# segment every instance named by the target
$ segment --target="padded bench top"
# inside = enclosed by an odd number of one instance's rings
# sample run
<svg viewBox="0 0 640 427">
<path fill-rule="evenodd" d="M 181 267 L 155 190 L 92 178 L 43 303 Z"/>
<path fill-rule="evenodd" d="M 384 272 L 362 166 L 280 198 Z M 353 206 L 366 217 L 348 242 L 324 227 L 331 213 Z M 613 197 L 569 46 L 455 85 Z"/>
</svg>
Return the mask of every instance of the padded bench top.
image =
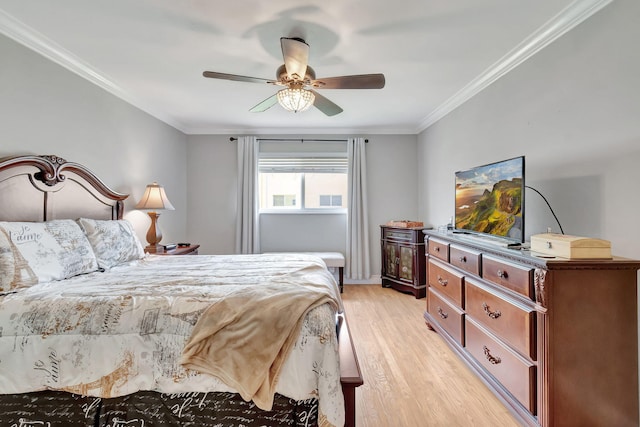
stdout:
<svg viewBox="0 0 640 427">
<path fill-rule="evenodd" d="M 342 253 L 336 252 L 307 252 L 303 251 L 299 252 L 297 251 L 294 253 L 300 253 L 314 255 L 322 258 L 325 263 L 328 267 L 345 267 L 345 258 Z"/>
<path fill-rule="evenodd" d="M 304 253 L 311 254 L 322 258 L 325 263 L 328 267 L 345 267 L 345 258 L 341 253 L 337 252 L 301 252 Z"/>
</svg>

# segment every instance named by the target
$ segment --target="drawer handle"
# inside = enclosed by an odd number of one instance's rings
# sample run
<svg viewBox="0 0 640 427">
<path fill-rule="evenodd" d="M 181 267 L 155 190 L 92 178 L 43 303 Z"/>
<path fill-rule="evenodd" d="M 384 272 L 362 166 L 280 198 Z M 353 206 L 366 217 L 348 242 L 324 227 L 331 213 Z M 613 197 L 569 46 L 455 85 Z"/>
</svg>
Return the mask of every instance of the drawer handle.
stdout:
<svg viewBox="0 0 640 427">
<path fill-rule="evenodd" d="M 443 286 L 447 286 L 448 282 L 449 281 L 442 278 L 442 277 L 438 275 L 437 282 Z"/>
<path fill-rule="evenodd" d="M 466 256 L 461 256 L 459 259 L 460 262 L 466 263 L 467 261 Z"/>
<path fill-rule="evenodd" d="M 440 252 L 440 247 L 437 246 L 434 248 L 436 252 Z"/>
<path fill-rule="evenodd" d="M 439 306 L 438 305 L 437 311 L 441 318 L 444 319 L 448 318 L 448 314 L 443 312 L 442 308 Z"/>
<path fill-rule="evenodd" d="M 495 319 L 499 318 L 501 316 L 501 312 L 498 310 L 497 310 L 494 312 L 492 312 L 487 304 L 483 302 L 482 307 L 484 311 L 490 318 Z"/>
<path fill-rule="evenodd" d="M 508 273 L 506 271 L 498 270 L 497 272 L 497 276 L 501 278 L 506 279 L 508 278 Z"/>
<path fill-rule="evenodd" d="M 487 360 L 492 364 L 497 364 L 501 363 L 501 358 L 493 356 L 490 351 L 486 346 L 483 346 L 483 348 L 484 354 Z"/>
</svg>

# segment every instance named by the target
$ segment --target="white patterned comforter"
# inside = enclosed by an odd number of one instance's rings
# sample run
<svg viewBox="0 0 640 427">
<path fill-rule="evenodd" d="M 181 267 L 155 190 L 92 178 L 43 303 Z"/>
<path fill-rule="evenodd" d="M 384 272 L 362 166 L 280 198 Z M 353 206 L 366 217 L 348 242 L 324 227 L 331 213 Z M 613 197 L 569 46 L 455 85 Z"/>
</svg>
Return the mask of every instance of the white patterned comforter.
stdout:
<svg viewBox="0 0 640 427">
<path fill-rule="evenodd" d="M 305 254 L 292 255 L 270 254 L 264 255 L 175 256 L 152 256 L 103 273 L 96 272 L 60 281 L 43 283 L 0 297 L 0 394 L 13 394 L 52 389 L 99 397 L 123 396 L 141 390 L 150 390 L 168 393 L 223 391 L 235 392 L 215 377 L 186 370 L 179 363 L 182 349 L 200 314 L 214 302 L 228 294 L 248 286 L 256 286 L 285 275 L 301 275 L 303 280 L 327 284 L 342 308 L 339 292 L 333 277 L 326 269 L 321 259 Z M 295 400 L 318 398 L 320 417 L 333 425 L 344 424 L 344 403 L 341 388 L 334 310 L 325 304 L 309 312 L 294 348 L 283 368 L 276 391 Z"/>
</svg>

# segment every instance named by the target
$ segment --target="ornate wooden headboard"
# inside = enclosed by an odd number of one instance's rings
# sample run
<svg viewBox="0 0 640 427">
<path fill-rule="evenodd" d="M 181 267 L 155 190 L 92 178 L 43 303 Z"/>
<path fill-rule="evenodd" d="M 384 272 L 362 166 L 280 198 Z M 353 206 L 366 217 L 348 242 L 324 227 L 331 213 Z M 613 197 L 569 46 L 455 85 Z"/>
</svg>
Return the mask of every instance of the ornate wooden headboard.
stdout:
<svg viewBox="0 0 640 427">
<path fill-rule="evenodd" d="M 74 219 L 81 217 L 100 219 L 121 219 L 124 211 L 124 201 L 129 195 L 115 192 L 108 187 L 92 172 L 84 166 L 53 155 L 36 156 L 28 155 L 0 158 L 0 221 L 43 221 L 57 219 Z"/>
</svg>

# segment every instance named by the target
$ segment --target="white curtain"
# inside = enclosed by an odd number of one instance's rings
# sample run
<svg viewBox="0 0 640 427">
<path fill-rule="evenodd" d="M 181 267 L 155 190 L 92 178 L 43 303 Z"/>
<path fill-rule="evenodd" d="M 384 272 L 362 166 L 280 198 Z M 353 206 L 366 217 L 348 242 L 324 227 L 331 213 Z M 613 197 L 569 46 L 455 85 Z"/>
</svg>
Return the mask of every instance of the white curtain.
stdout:
<svg viewBox="0 0 640 427">
<path fill-rule="evenodd" d="M 348 177 L 348 213 L 347 236 L 346 274 L 350 279 L 360 280 L 370 278 L 370 269 L 367 202 L 365 142 L 363 138 L 349 138 L 347 143 L 349 164 Z"/>
<path fill-rule="evenodd" d="M 237 174 L 237 214 L 236 237 L 236 253 L 247 254 L 260 252 L 259 232 L 258 199 L 258 171 L 257 167 L 258 161 L 258 150 L 259 144 L 256 137 L 252 136 L 244 136 L 237 139 L 237 157 L 238 161 Z"/>
</svg>

